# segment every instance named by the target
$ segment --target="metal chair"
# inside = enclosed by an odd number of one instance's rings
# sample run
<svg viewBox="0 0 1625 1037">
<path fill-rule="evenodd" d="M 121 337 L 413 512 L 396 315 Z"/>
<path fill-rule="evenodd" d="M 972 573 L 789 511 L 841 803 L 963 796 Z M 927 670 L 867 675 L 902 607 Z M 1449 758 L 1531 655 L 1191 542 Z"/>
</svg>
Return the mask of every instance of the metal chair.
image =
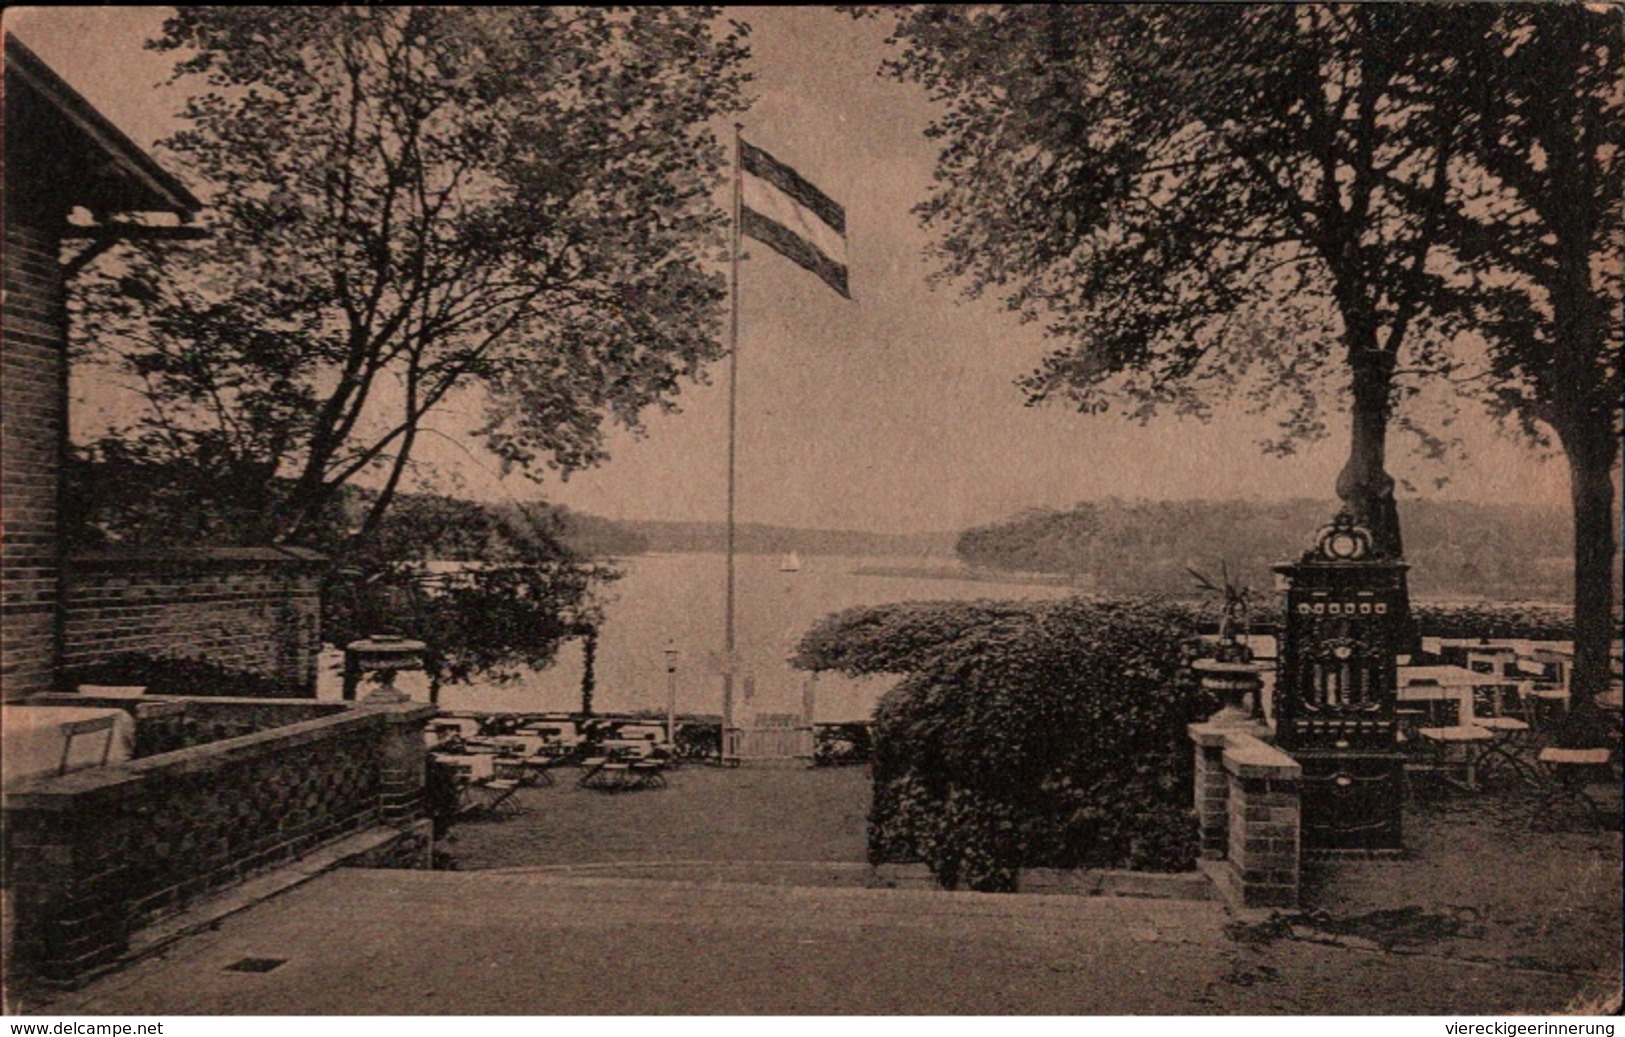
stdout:
<svg viewBox="0 0 1625 1037">
<path fill-rule="evenodd" d="M 1613 767 L 1613 751 L 1606 748 L 1569 749 L 1549 747 L 1540 752 L 1537 758 L 1543 778 L 1544 795 L 1540 799 L 1532 819 L 1532 827 L 1549 829 L 1561 826 L 1577 811 L 1591 827 L 1601 830 L 1619 824 L 1618 808 L 1610 809 L 1589 790 L 1594 787 L 1618 788 L 1619 782 Z"/>
<path fill-rule="evenodd" d="M 72 746 L 75 738 L 82 735 L 105 733 L 105 740 L 101 750 L 100 759 L 97 764 L 84 764 L 83 767 L 98 766 L 105 766 L 110 756 L 114 738 L 116 718 L 110 715 L 88 719 L 63 722 L 60 726 L 63 736 L 63 745 L 58 771 L 58 775 L 67 773 Z"/>
</svg>

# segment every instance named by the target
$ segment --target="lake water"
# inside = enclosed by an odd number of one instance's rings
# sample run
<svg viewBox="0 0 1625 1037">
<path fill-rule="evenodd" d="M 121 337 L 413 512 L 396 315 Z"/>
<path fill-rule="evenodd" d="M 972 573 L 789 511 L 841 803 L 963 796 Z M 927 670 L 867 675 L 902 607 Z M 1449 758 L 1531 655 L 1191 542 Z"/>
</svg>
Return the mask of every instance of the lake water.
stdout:
<svg viewBox="0 0 1625 1037">
<path fill-rule="evenodd" d="M 677 648 L 677 711 L 720 714 L 722 695 L 720 659 L 724 638 L 725 556 L 720 553 L 646 554 L 617 563 L 626 574 L 603 591 L 606 617 L 599 636 L 594 710 L 609 712 L 665 708 L 667 694 L 666 647 Z M 992 598 L 1058 598 L 1074 592 L 1068 587 L 940 577 L 860 574 L 855 570 L 920 567 L 920 558 L 804 556 L 798 572 L 781 572 L 777 555 L 737 555 L 736 638 L 740 672 L 735 681 L 736 718 L 753 713 L 799 713 L 808 673 L 792 669 L 786 661 L 807 629 L 824 616 L 848 607 L 899 601 Z M 506 685 L 475 684 L 442 688 L 441 703 L 444 708 L 503 712 L 571 710 L 580 709 L 581 651 L 579 642 L 567 642 L 554 665 Z M 828 672 L 817 679 L 815 719 L 821 722 L 866 719 L 894 677 L 853 680 Z M 426 697 L 417 675 L 402 675 L 397 685 L 417 699 Z"/>
</svg>

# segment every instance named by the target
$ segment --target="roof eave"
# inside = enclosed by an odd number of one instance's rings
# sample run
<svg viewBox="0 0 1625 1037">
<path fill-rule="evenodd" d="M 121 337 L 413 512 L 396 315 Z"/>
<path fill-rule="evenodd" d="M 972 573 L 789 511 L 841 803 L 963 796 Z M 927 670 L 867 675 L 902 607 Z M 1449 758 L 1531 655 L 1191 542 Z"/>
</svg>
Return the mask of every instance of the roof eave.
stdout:
<svg viewBox="0 0 1625 1037">
<path fill-rule="evenodd" d="M 14 35 L 6 33 L 4 41 L 7 74 L 16 74 L 27 86 L 53 106 L 58 113 L 76 127 L 125 174 L 151 194 L 165 201 L 164 209 L 186 222 L 202 209 L 202 203 L 172 174 L 167 171 L 59 76 Z"/>
</svg>

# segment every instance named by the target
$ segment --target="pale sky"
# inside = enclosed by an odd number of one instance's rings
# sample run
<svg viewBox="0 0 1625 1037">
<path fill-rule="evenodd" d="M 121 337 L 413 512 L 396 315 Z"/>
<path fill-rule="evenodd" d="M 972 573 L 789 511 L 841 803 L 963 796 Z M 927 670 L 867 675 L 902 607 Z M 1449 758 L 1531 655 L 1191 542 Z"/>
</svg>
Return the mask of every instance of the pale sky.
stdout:
<svg viewBox="0 0 1625 1037">
<path fill-rule="evenodd" d="M 1021 326 L 994 301 L 959 302 L 952 290 L 927 287 L 926 237 L 908 210 L 927 193 L 935 148 L 920 135 L 931 111 L 919 90 L 876 76 L 885 30 L 821 8 L 737 9 L 732 14 L 752 25 L 757 104 L 744 118 L 746 138 L 790 164 L 847 208 L 851 302 L 765 247 L 746 241 L 750 260 L 742 264 L 739 518 L 743 521 L 890 531 L 948 530 L 993 521 L 1032 506 L 1065 507 L 1090 498 L 1324 497 L 1331 508 L 1335 475 L 1346 453 L 1347 419 L 1334 420 L 1332 438 L 1286 460 L 1264 457 L 1254 444 L 1272 428 L 1267 420 L 1231 412 L 1204 424 L 1166 418 L 1144 427 L 1115 415 L 1083 416 L 1058 406 L 1028 409 L 1014 383 L 1046 350 L 1040 330 Z M 646 438 L 614 433 L 609 463 L 561 482 L 551 473 L 540 487 L 522 478 L 495 479 L 494 462 L 465 432 L 473 420 L 454 411 L 441 414 L 432 425 L 467 449 L 431 435 L 421 449 L 471 496 L 549 500 L 613 518 L 721 520 L 725 508 L 726 366 L 711 370 L 711 384 L 684 387 L 678 415 L 650 414 Z M 159 87 L 170 60 L 140 47 L 161 25 L 164 8 L 40 8 L 6 11 L 6 26 L 143 147 L 170 131 L 180 93 Z M 1567 504 L 1567 475 L 1560 459 L 1541 459 L 1470 410 L 1463 428 L 1472 456 L 1448 472 L 1410 457 L 1404 439 L 1393 439 L 1390 469 L 1426 496 Z M 1450 484 L 1435 490 L 1433 479 L 1446 473 Z"/>
</svg>

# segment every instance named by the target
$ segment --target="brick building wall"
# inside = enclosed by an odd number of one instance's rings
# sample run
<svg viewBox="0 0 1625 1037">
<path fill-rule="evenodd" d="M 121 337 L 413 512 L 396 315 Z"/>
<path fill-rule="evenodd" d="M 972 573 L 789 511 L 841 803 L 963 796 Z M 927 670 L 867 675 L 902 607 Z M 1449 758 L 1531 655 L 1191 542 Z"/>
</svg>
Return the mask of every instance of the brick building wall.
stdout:
<svg viewBox="0 0 1625 1037">
<path fill-rule="evenodd" d="M 3 310 L 0 314 L 0 696 L 8 700 L 51 688 L 55 643 L 58 588 L 58 481 L 66 417 L 66 381 L 64 288 L 58 260 L 59 238 L 41 228 L 45 219 L 32 217 L 13 203 L 5 212 L 3 240 Z"/>
<path fill-rule="evenodd" d="M 201 210 L 201 202 L 110 122 L 9 31 L 4 38 L 4 73 L 0 101 L 0 181 L 4 186 L 0 233 L 0 496 L 0 699 L 8 701 L 51 688 L 61 656 L 59 478 L 66 445 L 68 396 L 66 280 L 71 266 L 90 260 L 112 237 L 92 243 L 87 235 L 116 229 L 125 213 L 167 214 L 186 224 Z M 101 227 L 70 231 L 67 217 L 77 208 L 94 214 Z M 180 226 L 146 230 L 178 240 L 196 239 L 198 230 Z M 69 234 L 84 239 L 69 266 L 63 266 L 62 243 Z"/>
<path fill-rule="evenodd" d="M 199 659 L 272 678 L 291 692 L 315 696 L 319 648 L 320 557 L 310 552 L 274 548 L 205 550 L 134 555 L 74 555 L 65 560 L 63 666 L 68 672 L 125 653 Z"/>
</svg>

